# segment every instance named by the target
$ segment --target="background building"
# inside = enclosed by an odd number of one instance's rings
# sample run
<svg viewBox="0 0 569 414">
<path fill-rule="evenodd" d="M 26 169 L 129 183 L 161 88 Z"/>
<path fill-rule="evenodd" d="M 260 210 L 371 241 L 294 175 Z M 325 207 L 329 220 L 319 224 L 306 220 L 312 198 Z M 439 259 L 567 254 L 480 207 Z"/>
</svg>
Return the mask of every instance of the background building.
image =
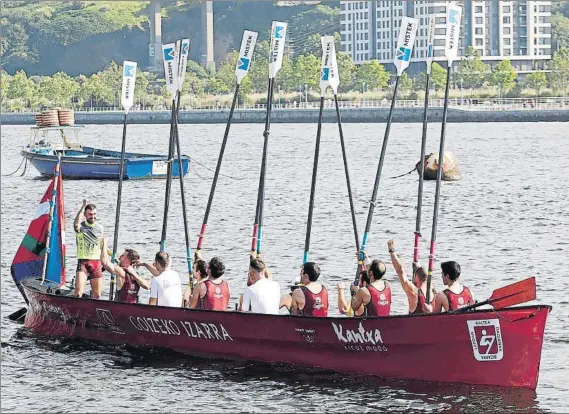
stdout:
<svg viewBox="0 0 569 414">
<path fill-rule="evenodd" d="M 457 1 L 463 8 L 459 56 L 463 56 L 468 46 L 474 47 L 485 62 L 494 65 L 499 61 L 509 59 L 516 70 L 520 73 L 545 69 L 545 64 L 551 57 L 551 1 L 515 0 L 517 1 L 490 0 L 488 1 Z M 438 14 L 434 42 L 434 50 L 435 60 L 444 60 L 444 50 L 447 1 L 400 1 L 378 0 L 374 1 L 341 1 L 341 40 L 342 50 L 350 55 L 357 64 L 376 59 L 386 65 L 392 64 L 402 17 L 406 15 L 420 20 L 410 71 L 418 71 L 424 68 L 427 50 L 428 18 L 431 13 Z"/>
</svg>

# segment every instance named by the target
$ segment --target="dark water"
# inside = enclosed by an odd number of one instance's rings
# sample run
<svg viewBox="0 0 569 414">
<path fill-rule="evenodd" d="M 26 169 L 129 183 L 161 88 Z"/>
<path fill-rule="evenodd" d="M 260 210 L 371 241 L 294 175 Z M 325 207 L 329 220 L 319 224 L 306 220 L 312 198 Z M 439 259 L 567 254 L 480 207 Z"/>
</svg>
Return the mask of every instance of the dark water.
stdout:
<svg viewBox="0 0 569 414">
<path fill-rule="evenodd" d="M 25 176 L 2 177 L 2 283 L 1 294 L 2 316 L 2 411 L 96 411 L 106 412 L 181 411 L 336 411 L 365 410 L 466 411 L 566 411 L 569 398 L 569 329 L 566 256 L 569 250 L 569 193 L 566 182 L 569 171 L 568 124 L 449 124 L 447 149 L 456 152 L 463 174 L 463 181 L 443 184 L 438 231 L 438 260 L 459 260 L 463 269 L 463 278 L 478 299 L 487 298 L 496 287 L 534 275 L 538 284 L 538 302 L 554 305 L 546 330 L 537 392 L 414 382 L 388 381 L 248 363 L 199 360 L 160 352 L 142 353 L 133 349 L 37 338 L 5 318 L 24 304 L 9 276 L 9 265 L 47 184 L 31 167 Z M 283 289 L 297 278 L 303 254 L 316 125 L 274 125 L 271 134 L 264 221 L 264 254 Z M 220 255 L 226 261 L 234 302 L 244 286 L 262 147 L 262 125 L 235 125 L 229 142 L 204 245 L 204 256 Z M 321 263 L 323 282 L 330 286 L 341 280 L 349 282 L 355 270 L 355 248 L 339 142 L 335 125 L 324 125 L 311 243 L 311 259 Z M 409 264 L 412 252 L 417 182 L 416 174 L 390 179 L 411 169 L 419 156 L 421 127 L 418 123 L 393 125 L 369 243 L 369 254 L 388 261 L 386 241 L 396 237 L 400 251 Z M 119 249 L 133 247 L 149 260 L 158 249 L 163 215 L 164 181 L 124 182 Z M 183 125 L 180 129 L 183 151 L 195 158 L 186 185 L 192 244 L 194 248 L 225 126 Z M 362 235 L 385 126 L 376 124 L 347 124 L 345 128 L 360 233 Z M 72 221 L 85 196 L 98 205 L 99 219 L 112 241 L 117 183 L 109 181 L 69 181 L 65 181 L 68 259 L 68 275 L 72 275 L 76 264 Z M 129 126 L 127 150 L 166 153 L 168 126 Z M 185 280 L 184 240 L 178 182 L 174 182 L 167 247 Z M 2 174 L 13 172 L 21 161 L 18 151 L 29 135 L 29 127 L 2 127 Z M 85 144 L 119 150 L 122 126 L 88 126 L 82 134 Z M 427 181 L 423 222 L 422 260 L 426 261 L 435 184 Z M 390 265 L 387 278 L 394 284 L 392 313 L 406 313 L 406 300 Z M 431 125 L 427 151 L 437 151 L 440 127 Z"/>
</svg>

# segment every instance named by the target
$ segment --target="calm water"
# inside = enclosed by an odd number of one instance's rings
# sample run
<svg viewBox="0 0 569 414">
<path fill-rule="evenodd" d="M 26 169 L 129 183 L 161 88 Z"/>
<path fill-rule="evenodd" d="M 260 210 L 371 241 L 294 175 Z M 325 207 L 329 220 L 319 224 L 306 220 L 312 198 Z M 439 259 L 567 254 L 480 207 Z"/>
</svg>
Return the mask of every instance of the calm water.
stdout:
<svg viewBox="0 0 569 414">
<path fill-rule="evenodd" d="M 569 171 L 568 124 L 449 124 L 447 149 L 456 152 L 463 174 L 463 181 L 443 184 L 438 231 L 438 259 L 460 261 L 465 281 L 481 301 L 499 286 L 533 275 L 537 277 L 539 302 L 553 305 L 546 330 L 539 382 L 536 392 L 360 378 L 247 363 L 197 360 L 163 353 L 142 353 L 132 349 L 41 339 L 8 321 L 6 316 L 24 304 L 9 276 L 9 265 L 47 184 L 31 166 L 25 176 L 2 177 L 2 282 L 1 293 L 2 319 L 2 411 L 98 411 L 102 412 L 147 411 L 343 411 L 356 410 L 477 411 L 484 410 L 565 411 L 569 397 L 569 328 L 566 257 L 569 250 L 569 193 L 566 182 Z M 265 257 L 283 289 L 297 278 L 303 253 L 316 125 L 272 125 L 266 190 L 264 240 Z M 262 125 L 233 125 L 205 242 L 205 258 L 218 255 L 225 259 L 235 301 L 244 286 L 262 147 Z M 337 128 L 324 124 L 311 243 L 311 258 L 321 264 L 324 284 L 351 280 L 355 267 L 355 248 Z M 421 124 L 396 124 L 392 129 L 369 245 L 370 255 L 388 260 L 386 241 L 396 237 L 408 265 L 412 252 L 417 182 L 416 174 L 390 179 L 413 168 L 419 154 Z M 124 182 L 119 248 L 133 247 L 149 260 L 157 250 L 162 226 L 164 181 Z M 180 126 L 183 151 L 195 158 L 186 186 L 193 248 L 202 219 L 225 126 Z M 385 126 L 378 124 L 344 125 L 360 229 L 362 235 Z M 65 185 L 69 276 L 76 265 L 72 222 L 84 196 L 97 204 L 99 219 L 112 239 L 117 183 L 108 181 L 67 181 Z M 127 150 L 166 153 L 168 125 L 129 126 Z M 167 247 L 173 256 L 175 268 L 185 275 L 184 239 L 178 183 L 174 181 Z M 19 149 L 29 137 L 29 127 L 2 127 L 2 174 L 12 173 L 20 162 Z M 87 126 L 82 134 L 85 144 L 119 150 L 122 126 Z M 426 182 L 424 204 L 422 258 L 426 261 L 435 184 Z M 387 278 L 394 284 L 393 313 L 406 313 L 406 300 L 390 265 Z M 437 151 L 440 126 L 431 125 L 427 151 Z"/>
</svg>

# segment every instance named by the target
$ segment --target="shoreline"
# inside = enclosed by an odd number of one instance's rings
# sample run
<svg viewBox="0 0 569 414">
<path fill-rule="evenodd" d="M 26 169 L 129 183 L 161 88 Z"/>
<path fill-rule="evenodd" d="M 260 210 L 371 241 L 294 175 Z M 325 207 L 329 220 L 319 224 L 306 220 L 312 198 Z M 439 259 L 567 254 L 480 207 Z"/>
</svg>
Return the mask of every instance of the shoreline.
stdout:
<svg viewBox="0 0 569 414">
<path fill-rule="evenodd" d="M 453 108 L 448 108 L 447 122 L 451 123 L 520 122 L 569 122 L 569 109 L 539 109 L 494 111 L 482 110 L 468 110 Z M 340 110 L 341 118 L 343 123 L 385 123 L 389 112 L 389 108 L 350 108 Z M 203 110 L 179 111 L 179 124 L 226 124 L 229 113 L 229 109 L 224 108 L 219 110 Z M 316 123 L 318 119 L 318 107 L 308 109 L 273 109 L 271 119 L 271 123 Z M 124 119 L 124 111 L 97 111 L 95 112 L 75 112 L 75 123 L 84 125 L 95 124 L 122 124 Z M 168 109 L 163 111 L 133 111 L 129 113 L 128 120 L 130 124 L 169 124 L 171 113 Z M 419 123 L 423 121 L 423 107 L 413 107 L 411 108 L 394 108 L 393 123 Z M 266 113 L 264 109 L 235 109 L 232 123 L 264 123 Z M 35 125 L 35 113 L 1 113 L 0 118 L 0 124 L 7 125 Z M 442 108 L 429 108 L 428 115 L 429 122 L 442 122 Z M 335 108 L 325 108 L 323 112 L 323 123 L 329 123 L 337 122 Z"/>
</svg>

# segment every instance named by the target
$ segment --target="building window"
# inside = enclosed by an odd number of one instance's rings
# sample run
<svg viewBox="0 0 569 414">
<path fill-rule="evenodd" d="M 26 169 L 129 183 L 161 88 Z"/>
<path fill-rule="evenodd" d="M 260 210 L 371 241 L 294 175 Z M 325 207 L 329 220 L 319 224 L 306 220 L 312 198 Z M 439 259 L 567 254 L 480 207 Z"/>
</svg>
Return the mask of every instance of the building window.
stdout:
<svg viewBox="0 0 569 414">
<path fill-rule="evenodd" d="M 435 28 L 435 30 L 434 34 L 437 35 L 446 35 L 446 28 Z M 480 30 L 482 30 L 481 28 Z"/>
<path fill-rule="evenodd" d="M 481 6 L 475 6 L 475 13 L 482 13 L 483 11 L 483 7 Z"/>
<path fill-rule="evenodd" d="M 478 35 L 483 35 L 483 28 L 475 28 L 475 34 Z"/>
<path fill-rule="evenodd" d="M 434 39 L 433 41 L 433 45 L 436 46 L 444 46 L 445 44 L 445 39 Z"/>
<path fill-rule="evenodd" d="M 364 37 L 364 40 L 368 40 L 368 34 L 367 31 L 364 35 L 365 39 Z"/>
<path fill-rule="evenodd" d="M 438 24 L 446 24 L 446 17 L 436 17 L 435 19 L 435 23 Z"/>
<path fill-rule="evenodd" d="M 507 14 L 511 13 L 511 7 L 509 6 L 503 6 L 503 13 L 509 13 Z"/>
<path fill-rule="evenodd" d="M 478 46 L 483 46 L 483 39 L 481 38 L 476 38 L 475 41 L 475 45 Z"/>
<path fill-rule="evenodd" d="M 507 48 L 509 49 L 504 49 L 503 52 L 504 56 L 511 56 L 511 49 Z"/>
<path fill-rule="evenodd" d="M 550 16 L 540 16 L 539 19 L 539 23 L 550 23 Z"/>
<path fill-rule="evenodd" d="M 506 24 L 511 24 L 511 18 L 508 16 L 504 16 L 503 19 L 503 23 Z"/>
<path fill-rule="evenodd" d="M 551 12 L 551 5 L 540 5 L 539 8 L 539 12 Z"/>
<path fill-rule="evenodd" d="M 478 24 L 483 24 L 483 18 L 481 17 L 476 17 L 475 19 L 475 23 Z"/>
<path fill-rule="evenodd" d="M 352 6 L 351 2 L 349 3 L 348 4 L 348 10 L 351 10 L 352 9 L 351 5 Z"/>
<path fill-rule="evenodd" d="M 509 27 L 504 27 L 503 30 L 503 34 L 511 34 L 511 28 Z"/>
<path fill-rule="evenodd" d="M 511 38 L 505 37 L 507 38 L 503 38 L 503 41 L 504 45 L 511 45 Z"/>
<path fill-rule="evenodd" d="M 551 34 L 551 27 L 540 27 L 539 29 L 539 33 L 542 34 Z"/>
</svg>

